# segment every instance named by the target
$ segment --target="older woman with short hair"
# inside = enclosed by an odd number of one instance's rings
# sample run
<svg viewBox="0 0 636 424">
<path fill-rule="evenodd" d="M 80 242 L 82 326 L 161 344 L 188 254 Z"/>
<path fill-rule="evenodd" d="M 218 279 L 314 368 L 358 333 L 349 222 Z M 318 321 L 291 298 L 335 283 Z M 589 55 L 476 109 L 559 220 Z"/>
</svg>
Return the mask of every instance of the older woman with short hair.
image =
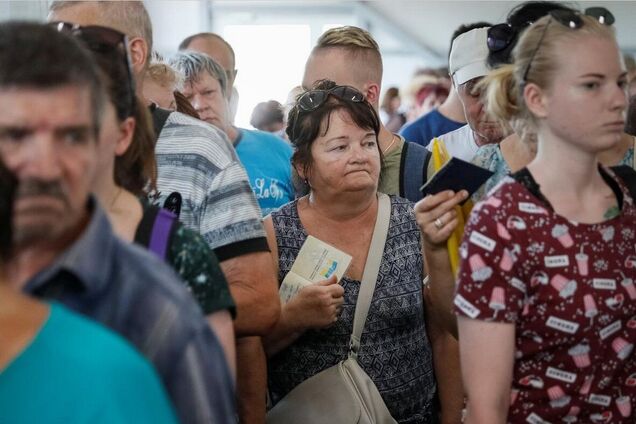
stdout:
<svg viewBox="0 0 636 424">
<path fill-rule="evenodd" d="M 321 80 L 312 90 L 302 93 L 289 115 L 287 134 L 296 149 L 292 160 L 295 169 L 310 193 L 280 208 L 265 219 L 265 226 L 280 282 L 290 270 L 304 241 L 311 235 L 352 256 L 352 262 L 339 284 L 333 277 L 302 289 L 284 305 L 279 323 L 264 341 L 268 355 L 269 389 L 274 405 L 300 383 L 347 358 L 355 308 L 366 263 L 376 220 L 379 202 L 377 193 L 382 157 L 377 141 L 380 124 L 376 112 L 356 89 Z M 390 222 L 376 283 L 361 340 L 358 362 L 374 383 L 393 418 L 400 423 L 427 423 L 436 421 L 433 403 L 436 387 L 433 371 L 432 351 L 426 329 L 426 312 L 423 301 L 423 265 L 419 232 L 410 202 L 397 197 L 390 197 Z"/>
</svg>

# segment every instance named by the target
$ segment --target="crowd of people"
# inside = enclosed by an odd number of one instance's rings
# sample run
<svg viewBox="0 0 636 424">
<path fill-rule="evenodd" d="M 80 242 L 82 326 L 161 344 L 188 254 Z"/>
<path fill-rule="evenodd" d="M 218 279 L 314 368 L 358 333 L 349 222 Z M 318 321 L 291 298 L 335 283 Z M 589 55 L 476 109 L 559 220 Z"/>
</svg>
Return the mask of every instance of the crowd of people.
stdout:
<svg viewBox="0 0 636 424">
<path fill-rule="evenodd" d="M 513 8 L 504 23 L 468 22 L 453 33 L 447 71 L 420 70 L 404 96 L 392 87 L 381 100 L 382 58 L 378 44 L 367 30 L 351 26 L 328 29 L 318 40 L 307 59 L 301 87 L 292 89 L 288 106 L 271 100 L 258 105 L 250 121 L 256 130 L 236 127 L 233 119 L 239 99 L 235 53 L 225 39 L 214 33 L 196 33 L 179 43 L 178 53 L 166 59 L 153 50 L 152 24 L 142 1 L 54 1 L 46 23 L 8 22 L 0 24 L 0 218 L 0 422 L 15 423 L 436 423 L 632 423 L 636 421 L 636 202 L 636 102 L 629 98 L 632 79 L 617 43 L 612 12 L 599 6 L 580 11 L 562 3 L 531 1 Z M 440 157 L 455 157 L 493 172 L 476 192 L 446 190 L 425 196 L 420 189 L 441 166 Z M 317 278 L 301 285 L 292 297 L 279 297 L 279 288 L 306 261 Z M 351 257 L 342 276 L 335 261 L 323 269 L 323 259 L 335 249 Z M 302 254 L 316 238 L 330 247 L 321 254 Z M 400 99 L 408 98 L 410 113 L 402 113 Z"/>
</svg>

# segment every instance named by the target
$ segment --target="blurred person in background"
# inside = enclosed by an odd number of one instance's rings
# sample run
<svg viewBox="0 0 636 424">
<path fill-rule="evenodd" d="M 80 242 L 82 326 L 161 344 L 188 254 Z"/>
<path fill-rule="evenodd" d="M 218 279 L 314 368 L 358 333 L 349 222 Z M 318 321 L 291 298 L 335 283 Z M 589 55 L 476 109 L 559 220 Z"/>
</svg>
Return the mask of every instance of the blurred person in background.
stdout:
<svg viewBox="0 0 636 424">
<path fill-rule="evenodd" d="M 423 146 L 427 146 L 433 138 L 437 137 L 460 128 L 466 124 L 466 118 L 461 100 L 454 85 L 451 83 L 449 88 L 448 98 L 437 108 L 407 124 L 400 131 L 400 135 L 413 142 Z M 487 27 L 491 25 L 486 22 L 477 22 L 477 23 L 462 25 L 454 31 L 448 53 L 449 59 L 451 54 L 453 41 L 459 36 L 476 28 Z"/>
<path fill-rule="evenodd" d="M 396 132 L 403 126 L 406 121 L 406 116 L 400 111 L 401 103 L 401 99 L 399 93 L 399 89 L 396 87 L 389 87 L 385 92 L 380 107 L 380 112 L 379 112 L 381 120 L 388 130 L 392 132 Z"/>
<path fill-rule="evenodd" d="M 253 110 L 250 120 L 251 125 L 258 130 L 272 133 L 283 138 L 285 133 L 286 119 L 283 105 L 274 100 L 270 100 L 270 101 L 258 103 Z"/>
</svg>

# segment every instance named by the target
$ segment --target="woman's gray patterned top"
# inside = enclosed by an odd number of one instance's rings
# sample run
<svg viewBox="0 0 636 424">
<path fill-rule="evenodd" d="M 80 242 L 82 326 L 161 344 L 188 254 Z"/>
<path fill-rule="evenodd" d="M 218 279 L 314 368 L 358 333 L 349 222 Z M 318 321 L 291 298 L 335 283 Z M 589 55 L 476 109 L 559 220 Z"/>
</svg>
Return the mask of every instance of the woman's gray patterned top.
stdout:
<svg viewBox="0 0 636 424">
<path fill-rule="evenodd" d="M 391 218 L 377 283 L 362 336 L 358 362 L 374 382 L 393 417 L 400 423 L 434 423 L 433 399 L 436 388 L 434 377 L 431 349 L 425 326 L 425 315 L 422 294 L 423 265 L 420 246 L 420 232 L 415 220 L 411 202 L 391 196 Z M 296 386 L 310 377 L 346 359 L 360 282 L 344 277 L 340 283 L 345 289 L 343 310 L 336 324 L 324 330 L 308 330 L 290 346 L 268 360 L 269 388 L 273 403 L 277 402 Z M 271 213 L 277 241 L 279 260 L 279 283 L 289 271 L 307 235 L 298 215 L 296 200 Z"/>
</svg>

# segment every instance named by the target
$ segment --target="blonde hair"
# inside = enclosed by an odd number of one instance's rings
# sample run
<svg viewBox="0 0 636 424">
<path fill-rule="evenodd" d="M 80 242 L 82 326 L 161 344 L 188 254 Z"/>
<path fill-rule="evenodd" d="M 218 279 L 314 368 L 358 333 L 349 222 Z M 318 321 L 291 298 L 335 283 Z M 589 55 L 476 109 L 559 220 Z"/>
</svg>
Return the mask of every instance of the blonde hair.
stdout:
<svg viewBox="0 0 636 424">
<path fill-rule="evenodd" d="M 163 87 L 168 87 L 174 90 L 182 91 L 184 80 L 184 78 L 182 74 L 163 61 L 153 61 L 148 68 L 146 75 L 146 77 Z"/>
<path fill-rule="evenodd" d="M 356 62 L 360 65 L 352 68 L 359 78 L 381 83 L 383 69 L 382 60 L 379 46 L 372 36 L 369 32 L 361 28 L 353 26 L 343 26 L 330 29 L 323 33 L 318 40 L 313 52 L 333 48 L 337 48 L 345 51 L 349 59 Z"/>
<path fill-rule="evenodd" d="M 600 37 L 616 42 L 613 27 L 601 24 L 595 19 L 581 14 L 582 26 L 576 29 L 572 29 L 556 21 L 549 15 L 542 18 L 527 29 L 522 35 L 513 51 L 513 63 L 509 65 L 503 65 L 494 70 L 481 81 L 479 87 L 485 89 L 485 104 L 488 113 L 501 121 L 509 124 L 522 139 L 535 132 L 537 128 L 537 120 L 528 109 L 524 99 L 523 90 L 526 83 L 533 83 L 545 90 L 551 89 L 555 76 L 559 70 L 559 57 L 562 50 L 561 43 L 566 40 L 572 40 L 587 36 Z M 524 82 L 523 77 L 527 71 L 527 76 Z"/>
<path fill-rule="evenodd" d="M 148 47 L 148 53 L 146 59 L 146 64 L 150 63 L 153 46 L 152 24 L 150 18 L 143 1 L 86 1 L 54 0 L 50 6 L 49 11 L 53 13 L 63 9 L 85 4 L 96 4 L 100 11 L 98 21 L 92 24 L 104 26 L 117 30 L 125 34 L 130 38 L 140 38 L 144 39 Z"/>
</svg>

